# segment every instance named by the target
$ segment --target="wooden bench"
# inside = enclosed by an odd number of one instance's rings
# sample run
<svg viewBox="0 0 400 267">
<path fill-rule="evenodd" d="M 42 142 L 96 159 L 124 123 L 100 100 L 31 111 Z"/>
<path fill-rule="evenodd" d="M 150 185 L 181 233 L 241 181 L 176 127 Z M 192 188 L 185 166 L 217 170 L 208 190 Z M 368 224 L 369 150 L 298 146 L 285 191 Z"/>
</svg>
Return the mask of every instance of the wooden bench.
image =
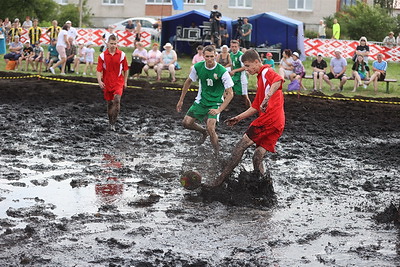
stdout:
<svg viewBox="0 0 400 267">
<path fill-rule="evenodd" d="M 390 79 L 386 78 L 386 79 L 382 81 L 377 81 L 380 82 L 386 82 L 386 93 L 389 93 L 389 84 L 392 82 L 397 82 L 397 80 L 395 79 Z M 306 75 L 306 76 L 302 78 L 304 79 L 312 79 L 314 78 L 310 75 Z M 354 77 L 348 77 L 347 81 L 348 80 L 354 80 Z"/>
</svg>

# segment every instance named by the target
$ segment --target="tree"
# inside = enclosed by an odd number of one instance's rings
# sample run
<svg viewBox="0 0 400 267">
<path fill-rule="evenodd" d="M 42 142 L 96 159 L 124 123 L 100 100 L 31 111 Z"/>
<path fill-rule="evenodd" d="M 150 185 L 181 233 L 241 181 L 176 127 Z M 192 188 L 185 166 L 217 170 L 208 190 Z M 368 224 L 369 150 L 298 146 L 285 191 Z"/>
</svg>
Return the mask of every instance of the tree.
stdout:
<svg viewBox="0 0 400 267">
<path fill-rule="evenodd" d="M 71 4 L 67 4 L 69 5 L 64 5 L 60 7 L 60 11 L 58 16 L 58 20 L 63 24 L 64 23 L 68 20 L 70 20 L 74 26 L 78 26 L 80 21 L 79 15 L 80 15 L 79 9 L 79 5 Z M 86 5 L 87 1 L 85 0 L 84 0 L 82 4 L 82 26 L 89 26 L 91 25 L 90 20 L 90 10 Z"/>
<path fill-rule="evenodd" d="M 58 4 L 52 0 L 13 0 L 11 1 L 2 1 L 0 11 L 0 17 L 2 18 L 9 17 L 12 21 L 16 18 L 20 19 L 21 23 L 23 22 L 26 16 L 30 16 L 32 18 L 38 18 L 40 22 L 41 20 L 50 21 L 55 18 L 58 12 L 59 4 Z"/>
<path fill-rule="evenodd" d="M 341 34 L 353 40 L 358 40 L 361 36 L 365 36 L 369 41 L 382 41 L 389 31 L 393 31 L 396 27 L 396 19 L 390 16 L 388 16 L 387 11 L 379 6 L 369 6 L 368 4 L 358 1 L 356 5 L 349 6 L 345 7 L 343 11 L 335 13 L 334 17 L 338 19 L 339 23 L 341 26 Z M 331 26 L 330 21 L 332 21 L 333 17 L 324 18 L 328 22 L 326 26 Z"/>
</svg>

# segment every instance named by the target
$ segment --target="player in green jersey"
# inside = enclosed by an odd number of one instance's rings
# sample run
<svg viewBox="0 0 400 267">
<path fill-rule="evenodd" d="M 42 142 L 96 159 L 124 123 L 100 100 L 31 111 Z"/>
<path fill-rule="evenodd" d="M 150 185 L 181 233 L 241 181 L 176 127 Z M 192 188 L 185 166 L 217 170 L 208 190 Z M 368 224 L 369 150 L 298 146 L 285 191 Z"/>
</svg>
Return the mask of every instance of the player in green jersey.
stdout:
<svg viewBox="0 0 400 267">
<path fill-rule="evenodd" d="M 203 143 L 208 135 L 210 136 L 211 143 L 214 149 L 215 155 L 218 156 L 219 150 L 218 136 L 215 129 L 220 113 L 226 108 L 233 97 L 232 87 L 234 84 L 231 77 L 226 69 L 221 65 L 215 61 L 215 48 L 210 45 L 204 48 L 203 53 L 205 61 L 198 62 L 193 67 L 189 75 L 184 84 L 180 98 L 176 106 L 176 111 L 181 112 L 184 99 L 190 86 L 193 81 L 199 80 L 199 88 L 198 93 L 193 104 L 189 109 L 182 122 L 185 128 L 200 132 L 202 136 L 199 143 Z M 207 117 L 206 128 L 203 127 L 196 122 L 196 120 L 202 121 Z"/>
</svg>

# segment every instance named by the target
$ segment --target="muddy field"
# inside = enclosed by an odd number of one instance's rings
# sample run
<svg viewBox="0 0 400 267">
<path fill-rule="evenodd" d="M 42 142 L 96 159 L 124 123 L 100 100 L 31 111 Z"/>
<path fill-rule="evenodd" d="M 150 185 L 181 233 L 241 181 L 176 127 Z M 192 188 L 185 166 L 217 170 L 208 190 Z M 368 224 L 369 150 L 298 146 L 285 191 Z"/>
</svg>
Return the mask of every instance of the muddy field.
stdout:
<svg viewBox="0 0 400 267">
<path fill-rule="evenodd" d="M 174 112 L 181 91 L 156 89 L 164 85 L 129 81 L 138 88 L 127 89 L 122 99 L 122 109 L 117 131 L 112 133 L 107 128 L 106 107 L 100 89 L 96 86 L 31 78 L 27 79 L 0 80 L 0 266 L 278 266 L 400 266 L 400 231 L 390 218 L 379 224 L 375 218 L 393 203 L 396 209 L 400 201 L 400 105 L 378 104 L 292 96 L 285 96 L 286 129 L 278 144 L 276 154 L 269 154 L 267 161 L 275 192 L 271 202 L 243 201 L 239 196 L 213 195 L 184 190 L 179 183 L 179 175 L 187 170 L 198 170 L 205 180 L 215 175 L 251 120 L 247 120 L 232 128 L 219 124 L 218 131 L 222 148 L 222 160 L 213 159 L 209 140 L 199 147 L 196 143 L 199 136 L 182 128 L 180 122 L 184 115 Z M 248 149 L 240 166 L 232 174 L 231 182 L 251 169 L 252 149 Z M 222 120 L 241 112 L 245 107 L 236 99 L 222 116 Z M 189 92 L 184 105 L 185 111 L 192 102 L 196 92 Z M 11 76 L 1 72 L 0 76 Z"/>
</svg>

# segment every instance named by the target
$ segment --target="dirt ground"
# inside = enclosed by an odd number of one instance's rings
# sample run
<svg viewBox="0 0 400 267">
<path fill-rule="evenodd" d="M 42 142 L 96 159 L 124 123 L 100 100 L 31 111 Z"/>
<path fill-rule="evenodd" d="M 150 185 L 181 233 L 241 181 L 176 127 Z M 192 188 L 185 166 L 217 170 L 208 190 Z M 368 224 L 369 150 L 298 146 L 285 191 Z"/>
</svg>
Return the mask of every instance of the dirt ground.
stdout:
<svg viewBox="0 0 400 267">
<path fill-rule="evenodd" d="M 196 144 L 198 135 L 182 128 L 180 123 L 183 115 L 174 111 L 180 92 L 171 85 L 132 81 L 123 96 L 121 113 L 116 133 L 108 130 L 105 102 L 98 86 L 30 78 L 26 79 L 0 79 L 0 266 L 290 266 L 400 266 L 400 234 L 395 222 L 399 223 L 400 181 L 400 105 L 342 101 L 290 95 L 285 96 L 286 127 L 277 147 L 278 153 L 268 155 L 266 160 L 273 183 L 275 195 L 250 195 L 243 178 L 252 170 L 251 159 L 253 148 L 248 150 L 230 179 L 230 185 L 235 184 L 237 189 L 223 187 L 212 193 L 199 190 L 187 191 L 179 185 L 179 176 L 186 170 L 197 170 L 205 180 L 215 176 L 250 122 L 249 118 L 233 128 L 218 124 L 222 159 L 217 162 L 213 157 L 209 139 L 201 146 Z M 223 120 L 245 110 L 238 98 L 220 118 Z M 183 107 L 186 111 L 198 92 L 189 92 Z M 0 71 L 0 77 L 13 75 Z M 96 80 L 79 78 L 92 83 Z"/>
</svg>

